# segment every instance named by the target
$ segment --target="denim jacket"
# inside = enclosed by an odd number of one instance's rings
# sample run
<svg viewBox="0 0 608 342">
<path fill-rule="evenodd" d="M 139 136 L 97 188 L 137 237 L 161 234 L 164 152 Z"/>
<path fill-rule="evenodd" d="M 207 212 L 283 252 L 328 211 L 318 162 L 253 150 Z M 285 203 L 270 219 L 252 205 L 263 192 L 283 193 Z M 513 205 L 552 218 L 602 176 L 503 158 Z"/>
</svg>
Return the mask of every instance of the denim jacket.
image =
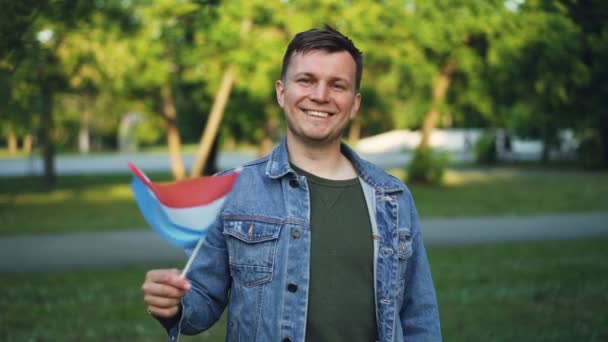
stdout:
<svg viewBox="0 0 608 342">
<path fill-rule="evenodd" d="M 310 236 L 310 202 L 307 182 L 304 176 L 297 176 L 289 164 L 286 141 L 284 141 L 268 156 L 244 166 L 240 176 L 194 261 L 188 277 L 193 286 L 182 299 L 181 317 L 172 325 L 167 325 L 170 341 L 177 341 L 179 334 L 195 334 L 207 329 L 218 320 L 228 304 L 227 341 L 284 341 L 303 342 L 305 338 L 309 284 Z M 354 165 L 363 188 L 371 220 L 374 255 L 374 281 L 376 314 L 379 342 L 422 341 L 441 341 L 438 309 L 434 287 L 421 235 L 419 220 L 411 194 L 403 183 L 376 166 L 359 158 L 347 145 L 342 145 L 342 152 Z"/>
</svg>

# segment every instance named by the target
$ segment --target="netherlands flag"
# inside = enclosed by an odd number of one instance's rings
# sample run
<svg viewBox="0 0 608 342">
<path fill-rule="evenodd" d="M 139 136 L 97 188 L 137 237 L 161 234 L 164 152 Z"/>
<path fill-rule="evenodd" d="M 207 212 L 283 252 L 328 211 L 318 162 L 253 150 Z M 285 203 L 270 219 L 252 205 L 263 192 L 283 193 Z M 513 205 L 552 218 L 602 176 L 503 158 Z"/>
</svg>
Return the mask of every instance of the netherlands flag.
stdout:
<svg viewBox="0 0 608 342">
<path fill-rule="evenodd" d="M 135 198 L 140 210 L 148 224 L 163 238 L 173 244 L 190 250 L 203 238 L 207 235 L 209 227 L 216 218 L 226 198 L 230 192 L 239 174 L 240 169 L 233 173 L 219 176 L 201 177 L 163 184 L 154 183 L 139 169 L 133 164 L 129 162 L 129 167 L 134 175 L 131 185 Z"/>
</svg>

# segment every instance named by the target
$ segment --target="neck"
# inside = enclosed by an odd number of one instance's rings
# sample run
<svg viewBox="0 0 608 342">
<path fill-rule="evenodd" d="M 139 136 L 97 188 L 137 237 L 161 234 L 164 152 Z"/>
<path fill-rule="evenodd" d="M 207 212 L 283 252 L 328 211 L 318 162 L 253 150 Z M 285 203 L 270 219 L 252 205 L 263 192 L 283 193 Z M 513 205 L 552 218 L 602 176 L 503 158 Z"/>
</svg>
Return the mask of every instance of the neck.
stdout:
<svg viewBox="0 0 608 342">
<path fill-rule="evenodd" d="M 340 139 L 334 143 L 315 146 L 315 145 L 301 143 L 289 135 L 287 137 L 287 143 L 289 154 L 289 161 L 299 168 L 310 173 L 322 178 L 334 180 L 340 180 L 351 179 L 357 177 L 356 171 L 349 160 L 341 153 L 340 144 Z"/>
</svg>

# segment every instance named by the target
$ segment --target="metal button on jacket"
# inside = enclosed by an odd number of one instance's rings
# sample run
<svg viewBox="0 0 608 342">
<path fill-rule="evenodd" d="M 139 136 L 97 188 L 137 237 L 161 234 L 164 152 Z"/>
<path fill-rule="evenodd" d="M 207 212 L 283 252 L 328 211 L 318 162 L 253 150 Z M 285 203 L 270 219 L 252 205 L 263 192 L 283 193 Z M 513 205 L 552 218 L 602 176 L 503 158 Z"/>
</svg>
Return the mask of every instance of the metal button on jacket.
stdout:
<svg viewBox="0 0 608 342">
<path fill-rule="evenodd" d="M 292 232 L 292 237 L 296 239 L 300 237 L 301 235 L 301 233 L 299 229 L 294 229 Z"/>
<path fill-rule="evenodd" d="M 290 283 L 287 287 L 288 291 L 293 293 L 297 291 L 298 287 L 296 284 Z"/>
</svg>

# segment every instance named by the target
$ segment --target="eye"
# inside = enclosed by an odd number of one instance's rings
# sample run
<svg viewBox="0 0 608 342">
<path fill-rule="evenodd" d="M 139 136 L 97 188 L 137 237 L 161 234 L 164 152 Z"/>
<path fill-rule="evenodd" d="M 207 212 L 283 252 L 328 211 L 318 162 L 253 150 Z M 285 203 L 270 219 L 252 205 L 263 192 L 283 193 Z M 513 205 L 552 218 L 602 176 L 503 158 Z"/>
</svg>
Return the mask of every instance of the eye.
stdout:
<svg viewBox="0 0 608 342">
<path fill-rule="evenodd" d="M 295 81 L 298 83 L 304 85 L 308 85 L 312 83 L 312 80 L 310 78 L 302 77 L 304 78 L 299 78 Z"/>
<path fill-rule="evenodd" d="M 333 86 L 335 89 L 340 90 L 346 90 L 347 88 L 345 84 L 339 83 L 334 83 Z"/>
</svg>

